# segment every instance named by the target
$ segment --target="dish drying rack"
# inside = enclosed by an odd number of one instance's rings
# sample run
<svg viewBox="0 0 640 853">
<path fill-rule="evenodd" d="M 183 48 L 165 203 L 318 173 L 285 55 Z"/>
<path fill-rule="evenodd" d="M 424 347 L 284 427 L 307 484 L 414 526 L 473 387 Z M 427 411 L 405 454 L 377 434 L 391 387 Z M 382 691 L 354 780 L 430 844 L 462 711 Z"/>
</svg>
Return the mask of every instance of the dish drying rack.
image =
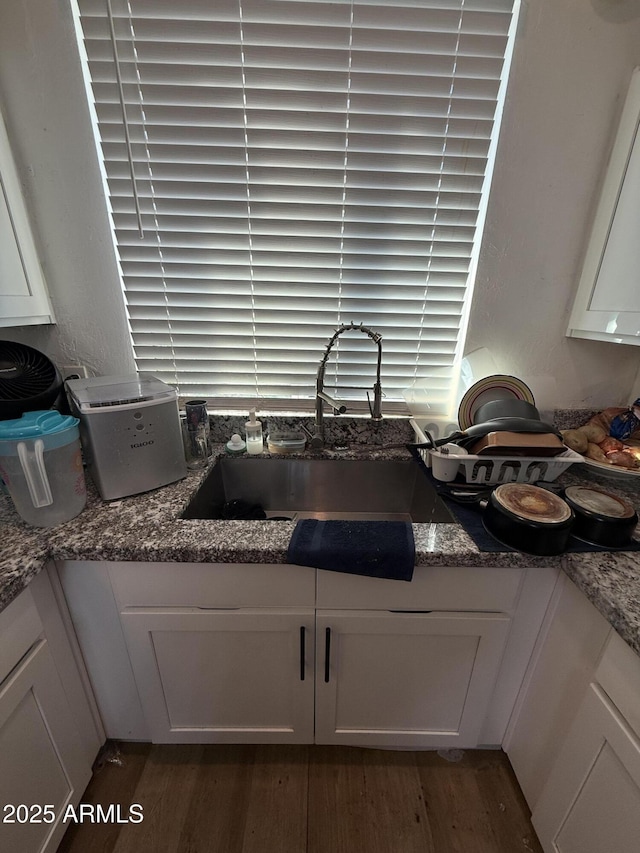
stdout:
<svg viewBox="0 0 640 853">
<path fill-rule="evenodd" d="M 562 453 L 553 457 L 507 457 L 470 455 L 455 457 L 459 464 L 458 474 L 462 474 L 467 483 L 495 485 L 509 482 L 534 483 L 539 481 L 550 482 L 554 481 L 575 462 L 583 462 L 583 456 L 568 448 Z M 418 424 L 411 418 L 411 422 L 418 443 L 425 443 L 428 439 Z M 427 467 L 431 467 L 431 454 L 439 450 L 417 449 Z"/>
</svg>

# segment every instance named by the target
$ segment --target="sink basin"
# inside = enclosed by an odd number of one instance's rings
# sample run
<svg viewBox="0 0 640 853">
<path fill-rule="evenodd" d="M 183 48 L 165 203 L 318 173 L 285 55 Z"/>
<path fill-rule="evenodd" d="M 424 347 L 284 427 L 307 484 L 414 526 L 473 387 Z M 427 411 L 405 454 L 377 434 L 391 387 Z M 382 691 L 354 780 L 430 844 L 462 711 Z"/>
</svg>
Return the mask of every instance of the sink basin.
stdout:
<svg viewBox="0 0 640 853">
<path fill-rule="evenodd" d="M 416 461 L 412 460 L 398 461 L 242 458 L 223 458 L 216 463 L 188 505 L 182 517 L 188 519 L 209 519 L 222 518 L 222 505 L 234 499 L 262 506 L 268 518 L 360 519 L 365 520 L 402 520 L 418 522 L 453 522 L 453 518 Z"/>
</svg>

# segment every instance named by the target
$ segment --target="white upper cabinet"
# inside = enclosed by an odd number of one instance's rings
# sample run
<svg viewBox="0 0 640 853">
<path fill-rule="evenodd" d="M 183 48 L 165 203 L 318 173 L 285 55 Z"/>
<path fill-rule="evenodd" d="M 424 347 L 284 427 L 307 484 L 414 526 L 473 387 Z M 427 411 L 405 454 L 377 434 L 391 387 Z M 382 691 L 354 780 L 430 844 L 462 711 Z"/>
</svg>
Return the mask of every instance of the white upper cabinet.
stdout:
<svg viewBox="0 0 640 853">
<path fill-rule="evenodd" d="M 640 136 L 638 132 L 640 117 L 640 68 L 636 68 L 633 73 L 587 248 L 579 285 L 567 331 L 568 336 L 621 343 L 640 345 L 640 191 Z"/>
<path fill-rule="evenodd" d="M 23 197 L 4 122 L 0 115 L 0 327 L 54 323 L 54 319 L 32 234 Z"/>
</svg>

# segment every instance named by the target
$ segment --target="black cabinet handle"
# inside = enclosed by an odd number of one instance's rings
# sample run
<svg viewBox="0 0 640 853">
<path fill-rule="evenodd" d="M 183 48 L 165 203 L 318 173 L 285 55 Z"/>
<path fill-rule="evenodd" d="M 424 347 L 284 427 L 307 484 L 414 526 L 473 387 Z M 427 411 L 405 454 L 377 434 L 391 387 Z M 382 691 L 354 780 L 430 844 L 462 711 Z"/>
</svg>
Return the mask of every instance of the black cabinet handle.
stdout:
<svg viewBox="0 0 640 853">
<path fill-rule="evenodd" d="M 304 626 L 300 626 L 300 680 L 303 681 L 305 680 L 305 660 L 306 654 L 305 650 L 306 634 L 306 630 Z"/>
<path fill-rule="evenodd" d="M 329 683 L 330 677 L 330 657 L 331 635 L 331 630 L 328 626 L 325 631 L 325 666 L 324 679 L 325 683 Z"/>
</svg>

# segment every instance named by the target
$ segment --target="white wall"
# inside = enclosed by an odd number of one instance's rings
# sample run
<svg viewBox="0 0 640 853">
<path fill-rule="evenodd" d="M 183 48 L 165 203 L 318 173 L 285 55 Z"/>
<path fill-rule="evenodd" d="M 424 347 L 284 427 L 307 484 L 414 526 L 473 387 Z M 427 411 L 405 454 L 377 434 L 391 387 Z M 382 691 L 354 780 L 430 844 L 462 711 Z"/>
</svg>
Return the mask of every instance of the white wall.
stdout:
<svg viewBox="0 0 640 853">
<path fill-rule="evenodd" d="M 556 382 L 554 405 L 604 406 L 625 402 L 634 386 L 640 354 L 639 348 L 569 339 L 564 336 L 589 226 L 632 67 L 640 62 L 640 0 L 523 0 L 523 9 L 475 293 L 470 315 L 467 352 L 485 345 L 492 350 L 498 370 L 529 379 L 541 376 Z M 84 362 L 96 373 L 123 372 L 133 367 L 106 213 L 100 200 L 101 180 L 95 157 L 68 0 L 0 0 L 0 101 L 23 180 L 58 321 L 56 329 L 3 330 L 3 337 L 24 340 L 62 363 Z"/>
<path fill-rule="evenodd" d="M 106 209 L 101 197 L 101 180 L 75 38 L 69 0 L 0 0 L 0 104 L 23 186 L 57 322 L 55 327 L 3 329 L 1 338 L 22 341 L 43 351 L 58 364 L 84 364 L 95 374 L 126 373 L 135 370 Z"/>
<path fill-rule="evenodd" d="M 484 345 L 492 350 L 498 370 L 528 378 L 540 376 L 555 378 L 557 406 L 601 406 L 626 403 L 640 362 L 640 348 L 565 338 L 565 333 L 598 191 L 633 67 L 640 64 L 640 0 L 524 0 L 494 177 L 467 338 L 467 352 Z"/>
</svg>

